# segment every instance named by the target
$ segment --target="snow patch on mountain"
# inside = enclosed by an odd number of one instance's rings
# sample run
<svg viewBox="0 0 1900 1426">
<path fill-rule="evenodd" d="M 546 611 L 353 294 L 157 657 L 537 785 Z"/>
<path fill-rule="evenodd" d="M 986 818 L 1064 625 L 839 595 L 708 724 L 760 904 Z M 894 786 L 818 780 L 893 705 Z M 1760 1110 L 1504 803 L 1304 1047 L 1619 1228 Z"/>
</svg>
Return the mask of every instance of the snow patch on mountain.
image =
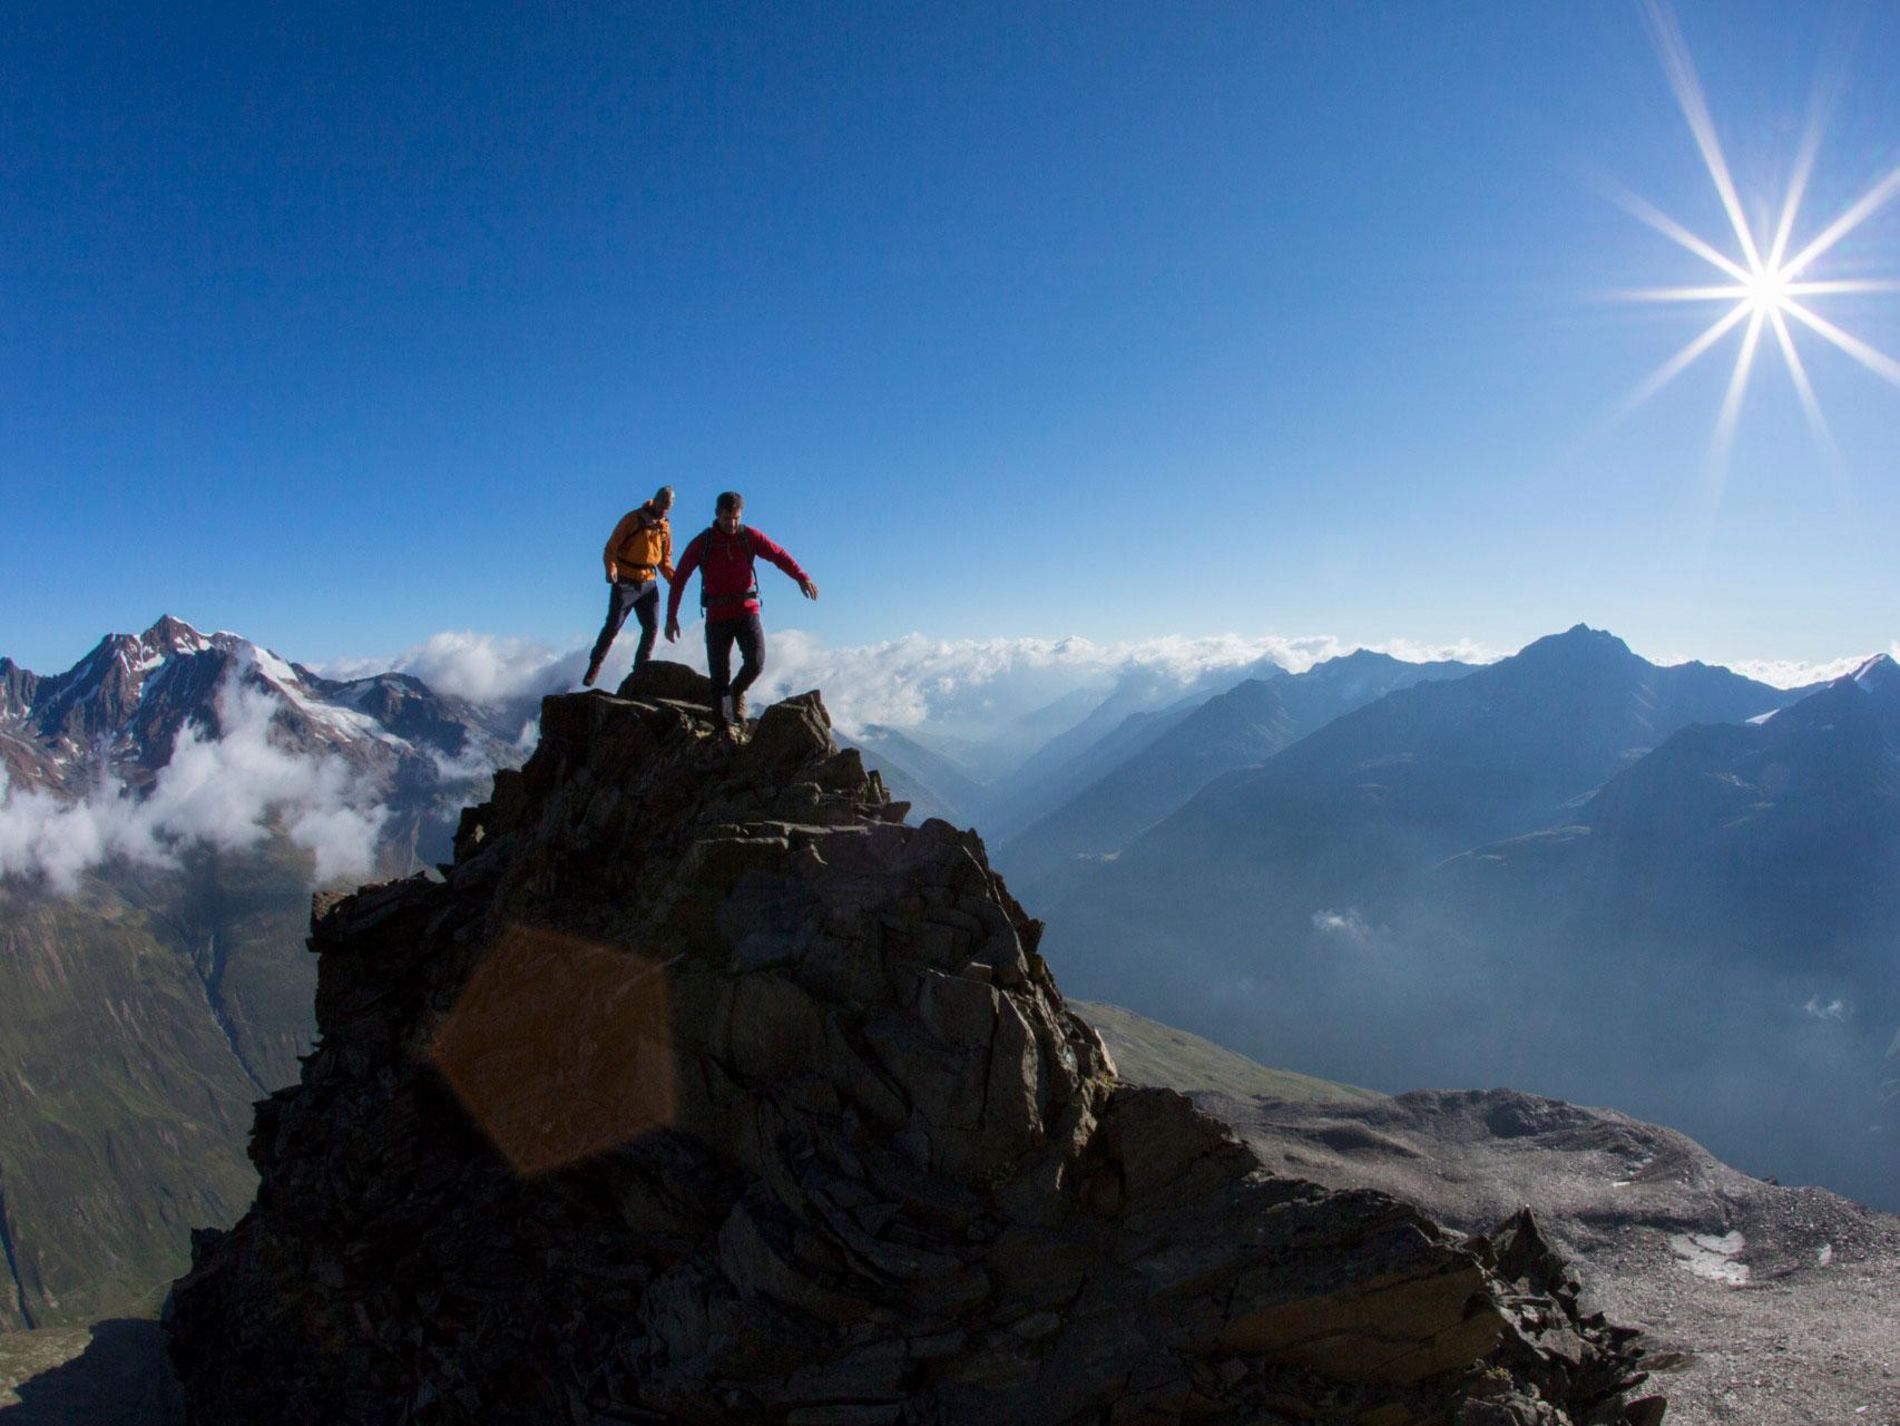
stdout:
<svg viewBox="0 0 1900 1426">
<path fill-rule="evenodd" d="M 1732 1287 L 1748 1286 L 1751 1276 L 1751 1268 L 1738 1260 L 1747 1247 L 1745 1236 L 1739 1231 L 1731 1231 L 1723 1235 L 1705 1234 L 1679 1234 L 1668 1239 L 1672 1254 L 1683 1268 L 1696 1276 Z"/>
<path fill-rule="evenodd" d="M 1900 687 L 1900 665 L 1892 655 L 1878 654 L 1868 659 L 1857 668 L 1852 675 L 1856 684 L 1871 691 L 1879 691 Z"/>
<path fill-rule="evenodd" d="M 349 695 L 332 701 L 319 697 L 310 690 L 294 666 L 273 652 L 239 638 L 233 651 L 241 668 L 249 671 L 302 715 L 339 742 L 368 739 L 402 751 L 413 751 L 410 741 L 388 731 L 373 718 L 353 706 Z"/>
</svg>

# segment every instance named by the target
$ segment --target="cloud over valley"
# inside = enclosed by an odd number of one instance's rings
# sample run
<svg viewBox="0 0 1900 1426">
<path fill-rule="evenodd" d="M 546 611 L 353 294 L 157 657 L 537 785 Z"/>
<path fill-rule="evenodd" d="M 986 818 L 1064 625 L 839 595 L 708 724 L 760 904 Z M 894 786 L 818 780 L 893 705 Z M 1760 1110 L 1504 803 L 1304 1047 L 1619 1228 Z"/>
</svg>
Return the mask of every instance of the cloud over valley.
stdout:
<svg viewBox="0 0 1900 1426">
<path fill-rule="evenodd" d="M 12 787 L 0 767 L 0 877 L 41 878 L 57 891 L 72 892 L 86 873 L 115 858 L 148 867 L 170 867 L 194 843 L 234 852 L 258 847 L 275 827 L 313 858 L 313 880 L 324 883 L 362 878 L 372 869 L 377 839 L 388 815 L 377 783 L 339 757 L 296 754 L 276 744 L 270 733 L 278 701 L 232 677 L 217 692 L 220 734 L 211 737 L 194 722 L 184 725 L 169 761 L 143 798 L 117 783 L 97 788 L 74 802 L 37 789 Z"/>
</svg>

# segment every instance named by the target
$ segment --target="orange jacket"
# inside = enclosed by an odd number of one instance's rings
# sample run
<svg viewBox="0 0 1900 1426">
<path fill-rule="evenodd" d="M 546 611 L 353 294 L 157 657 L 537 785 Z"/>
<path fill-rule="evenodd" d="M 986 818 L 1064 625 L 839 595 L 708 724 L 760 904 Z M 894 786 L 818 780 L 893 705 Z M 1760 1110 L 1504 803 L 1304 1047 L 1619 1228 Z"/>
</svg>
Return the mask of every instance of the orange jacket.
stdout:
<svg viewBox="0 0 1900 1426">
<path fill-rule="evenodd" d="M 603 556 L 605 564 L 614 568 L 620 578 L 650 578 L 655 569 L 670 582 L 675 574 L 671 561 L 672 545 L 668 516 L 657 512 L 650 501 L 625 515 L 617 524 L 604 549 Z"/>
</svg>

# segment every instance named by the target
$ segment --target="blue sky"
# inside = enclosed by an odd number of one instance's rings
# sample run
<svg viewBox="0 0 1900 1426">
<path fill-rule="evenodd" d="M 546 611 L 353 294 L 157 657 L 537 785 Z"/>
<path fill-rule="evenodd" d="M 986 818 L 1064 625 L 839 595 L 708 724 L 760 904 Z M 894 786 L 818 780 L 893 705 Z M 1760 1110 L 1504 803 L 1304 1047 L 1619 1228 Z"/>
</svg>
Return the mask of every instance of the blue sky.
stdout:
<svg viewBox="0 0 1900 1426">
<path fill-rule="evenodd" d="M 684 533 L 728 485 L 823 584 L 816 607 L 768 584 L 768 621 L 840 646 L 894 637 L 1288 635 L 1514 645 L 1581 620 L 1612 628 L 1650 655 L 1821 660 L 1888 646 L 1900 633 L 1900 390 L 1804 332 L 1796 337 L 1841 454 L 1836 467 L 1810 434 L 1780 358 L 1762 351 L 1718 502 L 1705 467 L 1737 333 L 1625 421 L 1608 420 L 1626 394 L 1708 322 L 1711 311 L 1604 303 L 1606 289 L 1707 281 L 1712 272 L 1605 196 L 1619 183 L 1714 239 L 1726 225 L 1638 5 L 1499 4 L 993 5 L 10 5 L 0 12 L 0 651 L 46 672 L 65 667 L 107 629 L 139 629 L 163 610 L 314 660 L 402 648 L 447 628 L 572 644 L 599 619 L 598 547 L 619 513 L 662 481 L 680 488 Z M 1841 79 L 1796 242 L 1900 162 L 1900 15 L 1889 7 L 1695 3 L 1677 9 L 1745 205 L 1764 227 L 1787 179 L 1818 78 Z M 1900 276 L 1900 201 L 1830 251 L 1830 274 Z M 1815 300 L 1814 306 L 1882 351 L 1900 353 L 1900 295 Z"/>
</svg>

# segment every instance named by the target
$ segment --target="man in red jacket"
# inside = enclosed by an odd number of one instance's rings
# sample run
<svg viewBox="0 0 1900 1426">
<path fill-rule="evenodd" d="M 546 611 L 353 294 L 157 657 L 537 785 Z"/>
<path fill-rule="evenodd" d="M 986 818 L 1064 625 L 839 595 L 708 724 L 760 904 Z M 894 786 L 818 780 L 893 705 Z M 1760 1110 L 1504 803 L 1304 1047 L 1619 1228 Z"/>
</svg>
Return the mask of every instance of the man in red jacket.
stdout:
<svg viewBox="0 0 1900 1426">
<path fill-rule="evenodd" d="M 743 496 L 730 490 L 717 497 L 715 523 L 688 543 L 677 564 L 669 595 L 666 637 L 670 643 L 680 637 L 679 606 L 687 581 L 696 568 L 701 573 L 701 605 L 704 612 L 708 667 L 712 682 L 716 717 L 722 724 L 745 723 L 745 693 L 764 668 L 765 644 L 754 558 L 762 555 L 790 576 L 808 599 L 817 600 L 819 588 L 791 556 L 762 532 L 742 524 Z M 730 673 L 731 650 L 736 641 L 742 654 L 742 665 L 736 680 Z"/>
</svg>

